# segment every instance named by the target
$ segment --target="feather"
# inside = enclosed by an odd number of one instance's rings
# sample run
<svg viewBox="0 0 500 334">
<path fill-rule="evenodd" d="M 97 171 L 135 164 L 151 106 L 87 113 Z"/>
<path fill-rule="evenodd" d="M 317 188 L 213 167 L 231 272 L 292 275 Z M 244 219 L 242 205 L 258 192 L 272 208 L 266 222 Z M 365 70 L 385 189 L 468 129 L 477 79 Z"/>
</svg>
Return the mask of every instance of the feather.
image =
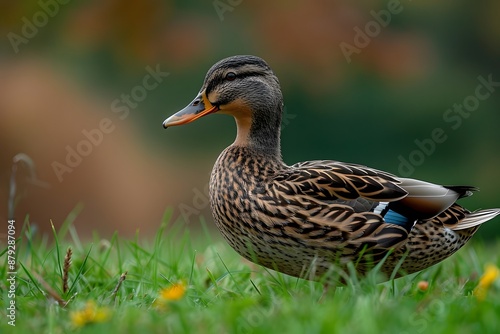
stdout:
<svg viewBox="0 0 500 334">
<path fill-rule="evenodd" d="M 480 225 L 494 218 L 500 214 L 500 209 L 488 209 L 484 210 L 481 210 L 466 214 L 465 218 L 464 218 L 452 229 L 456 231 L 467 229 Z"/>
</svg>

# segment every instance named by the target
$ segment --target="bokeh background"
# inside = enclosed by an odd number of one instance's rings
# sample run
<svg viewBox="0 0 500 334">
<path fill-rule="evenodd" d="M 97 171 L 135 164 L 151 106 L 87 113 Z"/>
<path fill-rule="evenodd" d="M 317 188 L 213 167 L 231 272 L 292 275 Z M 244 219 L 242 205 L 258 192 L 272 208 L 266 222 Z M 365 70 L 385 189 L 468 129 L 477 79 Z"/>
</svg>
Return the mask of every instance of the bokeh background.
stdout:
<svg viewBox="0 0 500 334">
<path fill-rule="evenodd" d="M 90 236 L 93 230 L 106 237 L 115 231 L 124 236 L 155 233 L 165 212 L 170 207 L 175 224 L 184 224 L 192 231 L 200 230 L 200 219 L 205 219 L 212 227 L 206 191 L 209 174 L 217 155 L 235 138 L 235 122 L 227 116 L 211 116 L 186 126 L 163 130 L 161 121 L 191 101 L 199 89 L 207 69 L 221 58 L 236 54 L 254 54 L 265 58 L 280 78 L 286 105 L 282 142 L 283 156 L 287 163 L 316 159 L 331 159 L 358 163 L 400 174 L 400 157 L 407 159 L 418 149 L 415 141 L 429 139 L 434 128 L 442 128 L 447 138 L 413 170 L 410 176 L 443 184 L 467 184 L 479 186 L 482 191 L 461 203 L 471 209 L 500 207 L 500 86 L 454 130 L 443 118 L 447 110 L 475 93 L 479 76 L 500 82 L 500 3 L 494 0 L 470 1 L 365 1 L 267 1 L 223 0 L 200 2 L 179 0 L 103 1 L 41 1 L 0 1 L 0 218 L 7 220 L 13 158 L 18 153 L 27 153 L 36 167 L 36 178 L 24 162 L 17 163 L 15 219 L 20 222 L 27 219 L 43 233 L 50 230 L 50 220 L 58 228 L 69 215 L 82 236 Z M 68 146 L 75 149 L 85 137 L 82 131 L 93 131 L 107 117 L 114 127 L 71 172 L 63 173 L 61 182 L 54 171 L 53 162 L 65 164 Z M 150 68 L 166 72 L 156 87 L 130 105 L 126 116 L 112 107 L 115 100 L 139 91 Z M 363 45 L 355 44 L 356 26 L 363 31 L 369 22 L 376 22 L 372 14 L 396 5 L 399 11 Z M 494 239 L 500 235 L 500 220 L 496 219 L 481 229 L 480 237 Z M 347 60 L 340 47 L 341 43 L 362 47 Z"/>
</svg>

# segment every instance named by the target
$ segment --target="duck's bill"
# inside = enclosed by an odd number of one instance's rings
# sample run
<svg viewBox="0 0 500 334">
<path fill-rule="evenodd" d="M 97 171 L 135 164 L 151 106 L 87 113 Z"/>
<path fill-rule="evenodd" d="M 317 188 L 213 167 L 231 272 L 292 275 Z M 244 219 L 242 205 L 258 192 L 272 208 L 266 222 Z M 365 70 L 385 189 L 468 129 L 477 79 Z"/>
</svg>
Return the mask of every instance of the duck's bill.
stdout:
<svg viewBox="0 0 500 334">
<path fill-rule="evenodd" d="M 163 126 L 165 129 L 171 126 L 183 125 L 194 121 L 197 119 L 214 112 L 218 111 L 218 107 L 211 104 L 207 98 L 204 92 L 202 92 L 187 106 L 173 115 L 168 118 L 163 122 Z"/>
</svg>

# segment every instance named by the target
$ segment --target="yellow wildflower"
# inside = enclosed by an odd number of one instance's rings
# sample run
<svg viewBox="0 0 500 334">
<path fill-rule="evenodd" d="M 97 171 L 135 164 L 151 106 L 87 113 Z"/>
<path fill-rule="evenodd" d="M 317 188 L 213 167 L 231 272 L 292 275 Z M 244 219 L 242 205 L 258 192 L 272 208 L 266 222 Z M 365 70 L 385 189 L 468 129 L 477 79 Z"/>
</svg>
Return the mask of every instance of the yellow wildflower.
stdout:
<svg viewBox="0 0 500 334">
<path fill-rule="evenodd" d="M 180 282 L 181 283 L 176 283 L 166 288 L 164 288 L 160 291 L 159 296 L 154 302 L 153 306 L 161 310 L 167 309 L 167 304 L 172 301 L 176 301 L 182 299 L 185 293 L 187 288 L 184 283 Z"/>
<path fill-rule="evenodd" d="M 167 301 L 173 301 L 180 300 L 184 295 L 186 291 L 186 285 L 183 283 L 178 283 L 174 284 L 169 287 L 165 288 L 160 291 L 160 298 L 161 298 Z"/>
<path fill-rule="evenodd" d="M 475 295 L 478 300 L 484 300 L 490 287 L 498 277 L 500 275 L 500 271 L 498 267 L 490 264 L 486 266 L 485 272 L 480 279 L 478 284 L 474 290 L 472 295 Z"/>
<path fill-rule="evenodd" d="M 108 308 L 98 307 L 95 302 L 91 300 L 87 302 L 84 308 L 80 310 L 71 312 L 70 316 L 72 323 L 75 327 L 82 327 L 88 324 L 93 323 L 97 323 L 104 322 L 108 320 L 110 316 L 110 312 Z"/>
</svg>

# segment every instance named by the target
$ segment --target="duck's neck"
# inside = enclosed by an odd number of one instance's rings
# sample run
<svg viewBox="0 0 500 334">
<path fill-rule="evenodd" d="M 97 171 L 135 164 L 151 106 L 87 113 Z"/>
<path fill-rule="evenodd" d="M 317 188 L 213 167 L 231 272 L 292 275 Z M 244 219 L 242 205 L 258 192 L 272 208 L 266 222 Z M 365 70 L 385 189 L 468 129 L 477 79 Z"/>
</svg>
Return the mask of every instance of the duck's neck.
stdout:
<svg viewBox="0 0 500 334">
<path fill-rule="evenodd" d="M 235 118 L 237 126 L 237 136 L 233 145 L 247 147 L 261 154 L 281 160 L 280 140 L 281 120 L 281 110 L 278 112 L 263 111 L 245 114 Z"/>
</svg>

